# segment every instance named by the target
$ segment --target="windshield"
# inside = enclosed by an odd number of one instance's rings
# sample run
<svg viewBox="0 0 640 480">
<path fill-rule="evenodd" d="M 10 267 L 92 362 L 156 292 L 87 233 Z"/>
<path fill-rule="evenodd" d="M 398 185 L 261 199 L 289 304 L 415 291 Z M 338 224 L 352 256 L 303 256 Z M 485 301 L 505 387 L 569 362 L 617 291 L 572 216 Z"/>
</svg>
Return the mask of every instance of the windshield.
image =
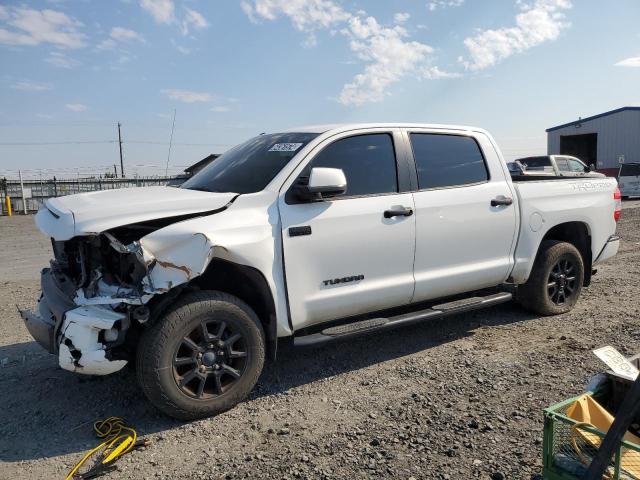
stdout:
<svg viewBox="0 0 640 480">
<path fill-rule="evenodd" d="M 301 148 L 320 134 L 314 133 L 278 133 L 276 134 L 264 134 L 253 138 L 231 149 L 223 154 L 206 167 L 184 183 L 181 188 L 214 192 L 232 192 L 242 194 L 253 193 L 263 190 L 266 186 Z"/>
</svg>

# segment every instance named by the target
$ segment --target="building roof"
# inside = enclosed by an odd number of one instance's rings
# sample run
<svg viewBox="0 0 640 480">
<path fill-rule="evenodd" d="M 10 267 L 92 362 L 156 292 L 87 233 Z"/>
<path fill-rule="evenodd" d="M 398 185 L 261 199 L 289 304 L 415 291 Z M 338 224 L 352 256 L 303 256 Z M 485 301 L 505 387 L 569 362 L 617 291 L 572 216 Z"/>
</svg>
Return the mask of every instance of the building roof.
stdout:
<svg viewBox="0 0 640 480">
<path fill-rule="evenodd" d="M 577 120 L 567 123 L 556 126 L 546 129 L 546 133 L 560 129 L 589 121 L 599 118 L 619 113 L 624 111 L 631 110 L 640 110 L 640 106 L 627 106 L 601 113 L 599 114 L 584 118 L 580 118 Z"/>
</svg>

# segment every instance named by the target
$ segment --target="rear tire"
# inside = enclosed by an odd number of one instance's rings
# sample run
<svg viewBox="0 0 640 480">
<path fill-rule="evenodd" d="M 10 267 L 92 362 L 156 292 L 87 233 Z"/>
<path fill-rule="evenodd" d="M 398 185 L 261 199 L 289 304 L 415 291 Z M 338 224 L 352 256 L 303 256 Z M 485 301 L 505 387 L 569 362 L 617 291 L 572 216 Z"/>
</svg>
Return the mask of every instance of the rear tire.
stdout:
<svg viewBox="0 0 640 480">
<path fill-rule="evenodd" d="M 262 370 L 265 356 L 265 341 L 261 323 L 253 310 L 238 298 L 224 293 L 212 291 L 199 291 L 182 296 L 156 323 L 143 333 L 137 353 L 136 366 L 138 381 L 147 398 L 163 413 L 181 420 L 190 420 L 214 415 L 230 409 L 246 398 L 255 385 Z"/>
<path fill-rule="evenodd" d="M 525 284 L 518 287 L 518 299 L 523 307 L 535 313 L 545 316 L 566 313 L 573 309 L 580 295 L 584 279 L 584 264 L 581 254 L 574 245 L 563 241 L 550 240 L 542 243 L 528 280 Z"/>
</svg>

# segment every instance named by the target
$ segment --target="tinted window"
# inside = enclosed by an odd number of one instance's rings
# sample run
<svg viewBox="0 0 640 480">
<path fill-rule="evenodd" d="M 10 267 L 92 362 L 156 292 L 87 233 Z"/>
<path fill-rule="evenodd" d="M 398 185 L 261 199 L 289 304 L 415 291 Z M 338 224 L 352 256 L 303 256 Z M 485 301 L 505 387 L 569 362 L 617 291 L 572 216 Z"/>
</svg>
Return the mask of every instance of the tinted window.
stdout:
<svg viewBox="0 0 640 480">
<path fill-rule="evenodd" d="M 350 196 L 378 194 L 398 191 L 395 153 L 391 134 L 370 134 L 345 138 L 332 143 L 318 154 L 307 169 L 306 175 L 312 167 L 338 168 L 343 170 L 347 180 L 347 190 L 345 195 Z"/>
<path fill-rule="evenodd" d="M 562 158 L 556 158 L 556 164 L 558 168 L 559 171 L 563 172 L 567 172 L 570 170 L 566 159 Z"/>
<path fill-rule="evenodd" d="M 470 137 L 450 135 L 412 133 L 410 136 L 418 173 L 419 188 L 423 189 L 462 185 L 487 181 L 488 174 L 482 154 L 476 141 Z"/>
<path fill-rule="evenodd" d="M 543 171 L 546 169 L 551 167 L 551 163 L 549 157 L 545 156 L 538 157 L 530 157 L 519 159 L 518 160 L 527 170 L 536 171 Z"/>
<path fill-rule="evenodd" d="M 622 176 L 636 176 L 640 175 L 640 164 L 623 164 L 621 167 L 619 175 Z"/>
<path fill-rule="evenodd" d="M 281 133 L 261 135 L 256 137 L 227 151 L 182 185 L 182 188 L 215 192 L 253 193 L 263 190 L 266 186 L 297 152 L 318 135 L 314 133 Z"/>
<path fill-rule="evenodd" d="M 585 173 L 585 167 L 581 162 L 574 159 L 567 159 L 568 165 L 569 163 L 569 168 L 572 172 L 576 172 Z"/>
</svg>

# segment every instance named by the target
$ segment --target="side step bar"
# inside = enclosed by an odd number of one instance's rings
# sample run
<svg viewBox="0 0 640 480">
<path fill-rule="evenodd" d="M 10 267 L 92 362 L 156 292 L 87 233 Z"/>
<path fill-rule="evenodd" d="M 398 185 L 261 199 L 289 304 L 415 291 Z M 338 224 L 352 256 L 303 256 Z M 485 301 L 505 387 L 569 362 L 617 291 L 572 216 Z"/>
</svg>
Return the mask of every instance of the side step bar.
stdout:
<svg viewBox="0 0 640 480">
<path fill-rule="evenodd" d="M 294 347 L 304 347 L 316 345 L 331 341 L 350 338 L 375 332 L 382 331 L 431 319 L 441 318 L 450 315 L 488 307 L 512 300 L 512 294 L 508 292 L 503 292 L 483 297 L 472 297 L 432 306 L 426 309 L 385 318 L 374 318 L 346 324 L 325 329 L 320 332 L 294 338 Z"/>
</svg>

